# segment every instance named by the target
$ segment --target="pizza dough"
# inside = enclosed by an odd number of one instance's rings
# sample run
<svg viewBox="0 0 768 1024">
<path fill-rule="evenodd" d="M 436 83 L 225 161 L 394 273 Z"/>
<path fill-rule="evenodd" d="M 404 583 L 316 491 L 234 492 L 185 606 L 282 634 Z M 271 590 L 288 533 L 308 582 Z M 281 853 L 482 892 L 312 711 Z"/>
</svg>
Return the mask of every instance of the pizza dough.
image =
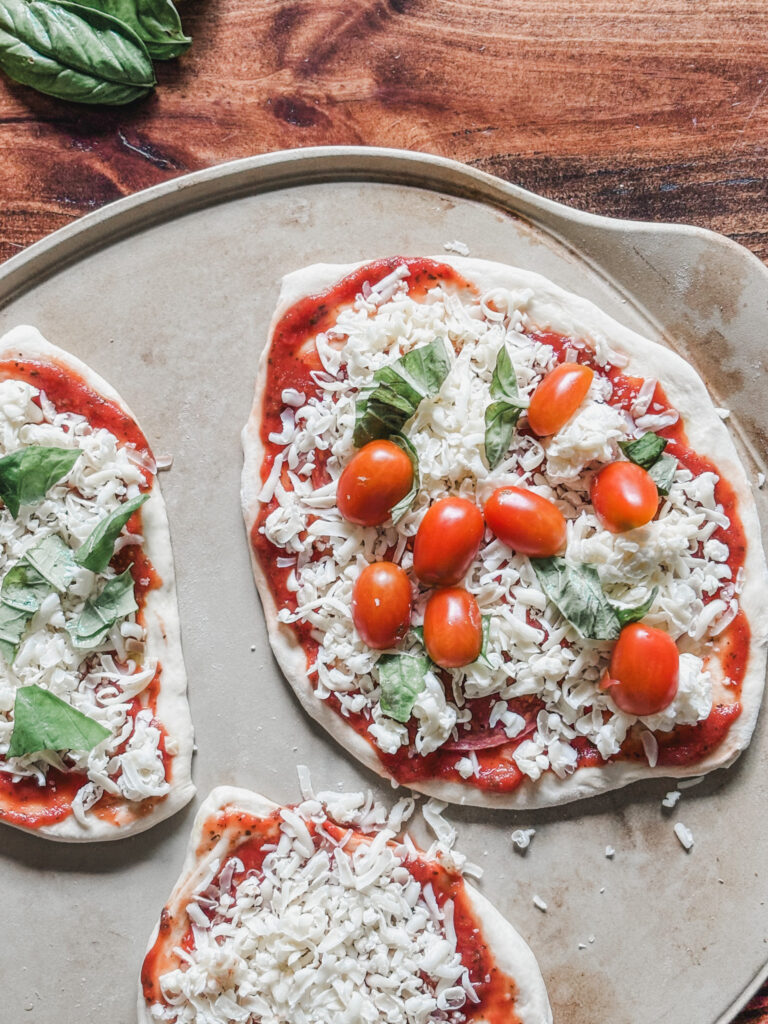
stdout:
<svg viewBox="0 0 768 1024">
<path fill-rule="evenodd" d="M 85 599 L 97 594 L 102 583 L 119 572 L 109 566 L 103 573 L 80 570 L 71 589 L 58 599 L 51 593 L 49 615 L 39 622 L 48 605 L 31 621 L 12 666 L 3 661 L 0 715 L 4 753 L 11 735 L 15 691 L 36 682 L 107 727 L 113 735 L 89 752 L 51 752 L 12 759 L 1 753 L 0 820 L 48 839 L 72 842 L 112 840 L 140 832 L 175 813 L 192 798 L 191 765 L 193 734 L 187 699 L 169 528 L 153 457 L 132 414 L 115 390 L 81 361 L 49 343 L 33 327 L 19 326 L 0 339 L 0 390 L 10 388 L 0 413 L 2 437 L 14 437 L 13 451 L 26 443 L 62 447 L 73 437 L 72 447 L 80 447 L 88 467 L 90 498 L 60 482 L 49 490 L 51 512 L 21 511 L 40 536 L 53 526 L 75 550 L 100 519 L 97 504 L 111 512 L 125 497 L 125 490 L 149 495 L 140 510 L 142 536 L 130 541 L 125 527 L 115 546 L 115 562 L 137 565 L 134 586 L 140 610 L 119 619 L 104 641 L 80 652 L 67 633 Z M 9 509 L 0 510 L 4 538 L 13 528 L 27 547 L 29 527 L 12 521 Z M 33 415 L 40 421 L 29 427 L 24 410 L 36 410 L 41 403 L 44 411 Z M 3 545 L 3 575 L 14 560 Z M 37 783 L 56 778 L 57 795 Z M 118 443 L 104 424 L 114 424 Z M 38 398 L 37 382 L 50 401 Z M 64 660 L 56 668 L 56 650 Z M 124 477 L 113 475 L 117 465 Z M 91 430 L 91 421 L 103 424 Z M 10 776 L 15 765 L 22 771 Z"/>
<path fill-rule="evenodd" d="M 208 795 L 196 817 L 180 877 L 150 939 L 139 988 L 138 1013 L 140 1024 L 214 1022 L 241 1019 L 278 1020 L 351 1021 L 377 1018 L 405 1024 L 430 1021 L 436 1006 L 455 1009 L 454 1022 L 514 1019 L 522 1024 L 550 1024 L 552 1019 L 544 984 L 531 949 L 485 897 L 461 879 L 457 856 L 438 843 L 426 854 L 396 834 L 403 820 L 414 808 L 398 806 L 389 814 L 362 794 L 311 794 L 297 807 L 281 808 L 256 792 L 221 786 Z"/>
<path fill-rule="evenodd" d="M 528 271 L 476 259 L 392 260 L 371 264 L 315 265 L 285 277 L 258 375 L 253 409 L 244 433 L 243 510 L 251 544 L 253 568 L 276 658 L 306 710 L 351 753 L 374 771 L 441 799 L 483 806 L 525 808 L 557 804 L 615 789 L 642 778 L 699 775 L 732 762 L 750 741 L 764 686 L 768 611 L 760 596 L 768 580 L 754 501 L 747 476 L 728 432 L 695 370 L 674 352 L 623 327 L 591 303 Z M 452 770 L 433 774 L 413 772 L 414 739 L 376 713 L 376 674 L 354 637 L 348 598 L 320 588 L 296 613 L 296 590 L 304 599 L 301 538 L 325 538 L 321 559 L 346 545 L 370 562 L 395 547 L 394 561 L 409 551 L 396 547 L 400 534 L 412 536 L 433 494 L 422 497 L 394 532 L 380 529 L 387 542 L 354 545 L 354 531 L 377 530 L 339 522 L 331 487 L 352 452 L 353 415 L 339 416 L 330 429 L 321 416 L 337 398 L 369 385 L 374 370 L 437 333 L 450 337 L 454 351 L 473 346 L 474 365 L 485 360 L 479 375 L 454 357 L 454 377 L 476 375 L 486 389 L 493 363 L 485 347 L 508 345 L 523 388 L 532 388 L 558 359 L 549 346 L 564 343 L 562 358 L 590 358 L 603 378 L 628 381 L 636 404 L 613 408 L 605 381 L 559 434 L 536 449 L 531 441 L 523 456 L 545 460 L 525 478 L 525 484 L 554 495 L 574 523 L 566 556 L 599 564 L 604 584 L 620 602 L 642 590 L 642 580 L 621 577 L 657 557 L 678 564 L 668 545 L 683 545 L 689 580 L 668 572 L 648 621 L 672 632 L 682 653 L 680 699 L 669 714 L 643 720 L 621 715 L 595 685 L 608 660 L 609 645 L 582 644 L 593 675 L 585 681 L 588 697 L 557 679 L 492 688 L 472 690 L 506 699 L 511 713 L 496 708 L 496 730 L 507 729 L 511 745 L 498 756 L 521 769 L 523 781 L 505 789 L 494 784 L 491 764 L 484 784 L 477 783 L 492 755 L 479 743 L 462 747 L 462 700 L 467 696 L 466 673 L 445 699 L 433 693 L 442 742 L 457 749 Z M 669 537 L 651 525 L 615 541 L 599 536 L 593 521 L 581 530 L 574 494 L 585 504 L 593 469 L 620 456 L 618 442 L 653 430 L 668 434 L 677 420 L 688 438 L 675 450 L 708 460 L 694 472 L 678 471 L 675 491 L 660 514 Z M 517 476 L 481 467 L 477 418 L 460 381 L 449 378 L 434 403 L 425 400 L 406 430 L 415 444 L 429 429 L 429 415 L 449 418 L 457 402 L 466 403 L 459 426 L 441 448 L 465 460 L 461 488 L 481 503 L 495 486 L 517 481 Z M 281 363 L 276 340 L 312 320 L 312 309 L 319 328 L 309 328 L 298 359 L 317 353 L 306 390 L 321 397 L 311 399 L 291 383 L 291 365 Z M 291 492 L 304 464 L 286 461 L 301 430 L 315 454 L 322 453 L 325 476 L 311 471 L 312 493 L 302 518 Z M 719 540 L 729 521 L 718 501 L 725 487 L 731 488 L 745 543 L 743 561 L 733 573 L 726 563 L 731 551 Z M 322 642 L 324 612 L 349 641 L 346 662 L 326 663 L 319 687 L 315 645 Z M 520 694 L 545 699 L 532 737 L 527 718 L 522 742 L 516 700 Z M 743 645 L 741 693 L 726 673 L 727 647 Z M 548 634 L 564 628 L 565 648 L 581 641 L 549 606 L 544 615 Z M 281 420 L 265 425 L 265 408 L 276 411 L 275 380 L 283 386 Z M 536 587 L 531 568 L 510 558 L 531 594 Z M 517 676 L 533 671 L 539 652 L 533 642 Z M 706 731 L 718 717 L 730 715 L 729 723 L 708 742 Z M 424 707 L 418 735 L 424 749 L 432 742 L 423 725 L 430 710 Z M 284 501 L 285 509 L 268 525 L 264 513 Z M 632 755 L 617 756 L 627 735 L 635 742 Z M 664 764 L 665 734 L 678 745 Z M 584 737 L 599 756 L 583 757 Z M 578 716 L 563 708 L 568 701 L 578 704 Z M 343 316 L 335 315 L 341 288 Z M 331 585 L 350 568 L 338 568 Z M 745 641 L 744 616 L 752 638 Z M 428 316 L 427 304 L 441 310 Z M 541 594 L 531 598 L 534 613 Z"/>
</svg>

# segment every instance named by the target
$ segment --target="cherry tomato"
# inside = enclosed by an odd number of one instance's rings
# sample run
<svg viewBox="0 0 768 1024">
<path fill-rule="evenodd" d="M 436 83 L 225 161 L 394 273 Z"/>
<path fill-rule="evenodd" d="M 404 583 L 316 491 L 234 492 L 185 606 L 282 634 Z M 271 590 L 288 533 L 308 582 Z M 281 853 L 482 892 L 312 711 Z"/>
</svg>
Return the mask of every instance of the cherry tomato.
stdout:
<svg viewBox="0 0 768 1024">
<path fill-rule="evenodd" d="M 650 521 L 656 513 L 660 501 L 656 485 L 650 476 L 642 467 L 630 462 L 615 462 L 606 466 L 596 474 L 592 482 L 590 495 L 597 517 L 604 528 L 614 533 L 621 533 L 643 525 Z"/>
<path fill-rule="evenodd" d="M 483 514 L 478 507 L 468 500 L 457 497 L 448 497 L 437 501 L 427 510 L 416 534 L 413 551 L 414 571 L 424 585 L 450 585 L 456 583 L 465 576 L 480 547 L 484 531 Z"/>
<path fill-rule="evenodd" d="M 497 488 L 486 503 L 484 510 L 487 524 L 498 539 L 520 554 L 536 557 L 549 557 L 563 550 L 566 542 L 566 520 L 557 507 L 549 500 L 531 491 L 513 486 Z"/>
<path fill-rule="evenodd" d="M 379 525 L 388 519 L 392 508 L 409 492 L 413 481 L 413 468 L 410 458 L 399 446 L 389 440 L 377 440 L 364 445 L 346 466 L 339 479 L 337 490 L 337 505 L 343 517 L 350 522 L 361 525 Z"/>
<path fill-rule="evenodd" d="M 635 623 L 624 627 L 613 650 L 606 679 L 602 682 L 602 688 L 608 690 L 615 704 L 625 713 L 638 716 L 653 715 L 668 707 L 674 699 L 678 688 L 679 666 L 679 655 L 674 640 L 666 633 L 661 630 Z"/>
<path fill-rule="evenodd" d="M 402 639 L 409 628 L 411 615 L 411 586 L 405 571 L 399 566 L 391 562 L 376 562 L 368 565 L 360 574 L 353 588 L 352 603 L 352 616 L 355 627 L 362 640 L 371 648 L 380 649 L 392 647 Z"/>
<path fill-rule="evenodd" d="M 594 376 L 593 370 L 587 366 L 576 363 L 566 362 L 558 365 L 544 377 L 536 389 L 531 399 L 527 414 L 530 428 L 539 437 L 554 435 L 563 427 L 580 406 L 587 394 Z"/>
<path fill-rule="evenodd" d="M 479 656 L 482 646 L 482 617 L 475 597 L 462 587 L 448 587 L 435 591 L 430 597 L 425 608 L 424 623 L 424 643 L 430 658 L 438 665 L 445 668 L 459 667 L 475 661 Z"/>
</svg>

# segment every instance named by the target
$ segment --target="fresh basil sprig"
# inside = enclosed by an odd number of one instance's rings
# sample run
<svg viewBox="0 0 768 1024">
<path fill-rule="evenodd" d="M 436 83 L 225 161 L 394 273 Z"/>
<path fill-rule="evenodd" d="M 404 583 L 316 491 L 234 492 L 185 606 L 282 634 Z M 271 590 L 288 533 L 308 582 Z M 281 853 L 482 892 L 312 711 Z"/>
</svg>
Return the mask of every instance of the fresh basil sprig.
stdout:
<svg viewBox="0 0 768 1024">
<path fill-rule="evenodd" d="M 484 446 L 487 463 L 491 471 L 499 464 L 508 450 L 518 421 L 522 412 L 529 404 L 527 400 L 519 395 L 516 376 L 511 359 L 504 346 L 499 351 L 491 382 L 490 391 L 491 398 L 495 399 L 485 410 L 485 433 Z"/>
<path fill-rule="evenodd" d="M 105 570 L 113 555 L 115 543 L 132 514 L 148 500 L 148 494 L 142 494 L 118 506 L 98 524 L 74 556 L 77 563 L 94 572 L 99 573 Z"/>
<path fill-rule="evenodd" d="M 29 549 L 21 560 L 4 576 L 0 590 L 0 650 L 9 666 L 15 660 L 19 645 L 29 622 L 40 606 L 45 597 L 53 590 L 63 592 L 72 580 L 75 568 L 72 552 L 58 535 L 51 535 Z"/>
<path fill-rule="evenodd" d="M 544 593 L 584 639 L 613 640 L 617 639 L 624 625 L 641 619 L 649 610 L 658 593 L 655 587 L 648 599 L 636 608 L 622 608 L 610 602 L 604 593 L 595 566 L 588 564 L 574 565 L 559 555 L 547 558 L 530 558 L 531 563 Z"/>
<path fill-rule="evenodd" d="M 427 344 L 407 353 L 391 364 L 375 371 L 372 385 L 361 392 L 356 405 L 356 418 L 353 436 L 354 445 L 359 448 L 373 440 L 391 437 L 400 432 L 406 423 L 415 413 L 422 399 L 437 395 L 451 367 L 445 342 L 440 336 Z"/>
<path fill-rule="evenodd" d="M 397 523 L 411 507 L 418 493 L 420 485 L 420 472 L 417 452 L 409 440 L 402 434 L 398 433 L 391 436 L 390 440 L 403 450 L 411 461 L 413 476 L 411 487 L 407 493 L 391 510 L 391 516 L 393 524 Z"/>
<path fill-rule="evenodd" d="M 13 79 L 49 95 L 78 102 L 122 106 L 148 93 L 156 82 L 148 50 L 137 34 L 121 21 L 100 9 L 58 0 L 3 0 L 0 4 L 0 66 Z"/>
<path fill-rule="evenodd" d="M 117 622 L 138 609 L 134 593 L 134 582 L 130 565 L 123 573 L 109 580 L 98 595 L 88 600 L 76 622 L 67 625 L 75 648 L 88 650 L 96 648 L 102 644 L 107 636 L 110 628 Z"/>
<path fill-rule="evenodd" d="M 20 687 L 16 692 L 14 707 L 14 726 L 8 753 L 8 757 L 18 757 L 46 750 L 61 751 L 67 750 L 88 751 L 110 735 L 110 730 L 48 691 L 36 685 Z"/>
<path fill-rule="evenodd" d="M 183 33 L 180 17 L 172 0 L 78 0 L 79 5 L 102 11 L 120 21 L 134 32 L 143 42 L 150 56 L 157 60 L 165 60 L 177 57 L 186 52 L 193 40 Z"/>
<path fill-rule="evenodd" d="M 417 696 L 424 690 L 426 683 L 426 675 L 432 666 L 431 660 L 425 655 L 413 655 L 395 653 L 381 655 L 377 662 L 380 690 L 380 707 L 384 715 L 404 724 L 410 719 Z"/>
<path fill-rule="evenodd" d="M 656 484 L 659 494 L 664 495 L 668 494 L 678 466 L 678 461 L 675 457 L 665 453 L 668 440 L 652 432 L 647 432 L 637 439 L 626 442 L 620 442 L 620 447 L 629 460 L 640 466 L 647 471 Z"/>
<path fill-rule="evenodd" d="M 72 469 L 80 454 L 80 450 L 38 446 L 30 446 L 18 450 L 0 458 L 0 497 L 15 519 L 18 515 L 21 505 L 35 504 L 44 498 L 51 487 L 65 476 Z M 0 18 L 2 15 L 2 3 L 0 3 Z"/>
</svg>

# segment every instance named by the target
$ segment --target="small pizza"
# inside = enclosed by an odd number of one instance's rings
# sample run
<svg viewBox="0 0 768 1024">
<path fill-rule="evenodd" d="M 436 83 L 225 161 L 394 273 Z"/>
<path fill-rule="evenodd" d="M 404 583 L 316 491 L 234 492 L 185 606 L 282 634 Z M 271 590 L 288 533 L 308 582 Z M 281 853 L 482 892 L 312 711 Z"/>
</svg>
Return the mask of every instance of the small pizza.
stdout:
<svg viewBox="0 0 768 1024">
<path fill-rule="evenodd" d="M 545 806 L 588 796 L 646 777 L 698 775 L 731 762 L 750 740 L 763 690 L 768 627 L 766 567 L 750 484 L 721 416 L 693 368 L 672 351 L 635 334 L 586 301 L 527 271 L 475 259 L 394 258 L 360 265 L 311 267 L 286 277 L 259 372 L 253 410 L 244 434 L 243 504 L 257 583 L 276 657 L 308 712 L 362 762 L 386 777 L 448 801 L 507 807 Z"/>
<path fill-rule="evenodd" d="M 19 327 L 0 339 L 0 761 L 0 821 L 53 840 L 80 841 L 113 839 L 138 832 L 176 812 L 195 793 L 190 778 L 192 740 L 168 525 L 152 452 L 132 413 L 114 390 L 79 360 L 48 343 L 34 328 Z"/>
<path fill-rule="evenodd" d="M 425 853 L 398 831 L 410 800 L 401 802 L 390 815 L 361 794 L 322 793 L 293 807 L 281 807 L 251 791 L 222 787 L 211 792 L 196 817 L 182 873 L 152 935 L 140 975 L 139 1024 L 211 1024 L 291 1022 L 295 1024 L 337 1024 L 341 1021 L 422 1024 L 481 1022 L 508 1024 L 550 1024 L 552 1019 L 544 984 L 533 954 L 517 932 L 483 895 L 464 881 L 456 857 L 438 843 Z"/>
</svg>

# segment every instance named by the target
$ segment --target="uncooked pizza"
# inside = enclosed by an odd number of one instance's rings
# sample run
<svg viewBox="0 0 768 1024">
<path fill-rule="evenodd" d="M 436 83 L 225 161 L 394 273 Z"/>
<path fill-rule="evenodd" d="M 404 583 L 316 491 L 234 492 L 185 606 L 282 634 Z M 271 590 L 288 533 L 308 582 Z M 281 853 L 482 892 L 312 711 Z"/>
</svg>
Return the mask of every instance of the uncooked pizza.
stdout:
<svg viewBox="0 0 768 1024">
<path fill-rule="evenodd" d="M 402 800 L 389 814 L 362 794 L 307 794 L 297 807 L 281 807 L 250 791 L 223 787 L 212 791 L 197 815 L 182 873 L 150 941 L 141 974 L 138 1020 L 144 1024 L 284 1024 L 334 1024 L 387 1021 L 391 1024 L 490 1022 L 494 1024 L 549 1024 L 552 1020 L 544 984 L 530 948 L 487 899 L 463 880 L 458 856 L 438 842 L 425 853 L 398 830 L 414 801 Z"/>
<path fill-rule="evenodd" d="M 392 780 L 451 801 L 526 808 L 578 799 L 646 777 L 697 775 L 732 762 L 751 737 L 763 689 L 768 618 L 764 596 L 767 578 L 752 490 L 722 417 L 694 369 L 671 350 L 629 331 L 591 303 L 530 272 L 480 260 L 395 258 L 358 265 L 311 267 L 286 277 L 259 372 L 252 415 L 244 433 L 243 503 L 255 574 L 275 655 L 307 711 L 362 762 Z"/>
<path fill-rule="evenodd" d="M 157 482 L 155 457 L 131 412 L 117 394 L 83 363 L 45 341 L 35 329 L 21 326 L 0 339 L 0 739 L 0 820 L 47 838 L 70 841 L 114 839 L 139 831 L 174 813 L 194 795 L 190 775 L 192 741 L 167 518 Z"/>
</svg>

